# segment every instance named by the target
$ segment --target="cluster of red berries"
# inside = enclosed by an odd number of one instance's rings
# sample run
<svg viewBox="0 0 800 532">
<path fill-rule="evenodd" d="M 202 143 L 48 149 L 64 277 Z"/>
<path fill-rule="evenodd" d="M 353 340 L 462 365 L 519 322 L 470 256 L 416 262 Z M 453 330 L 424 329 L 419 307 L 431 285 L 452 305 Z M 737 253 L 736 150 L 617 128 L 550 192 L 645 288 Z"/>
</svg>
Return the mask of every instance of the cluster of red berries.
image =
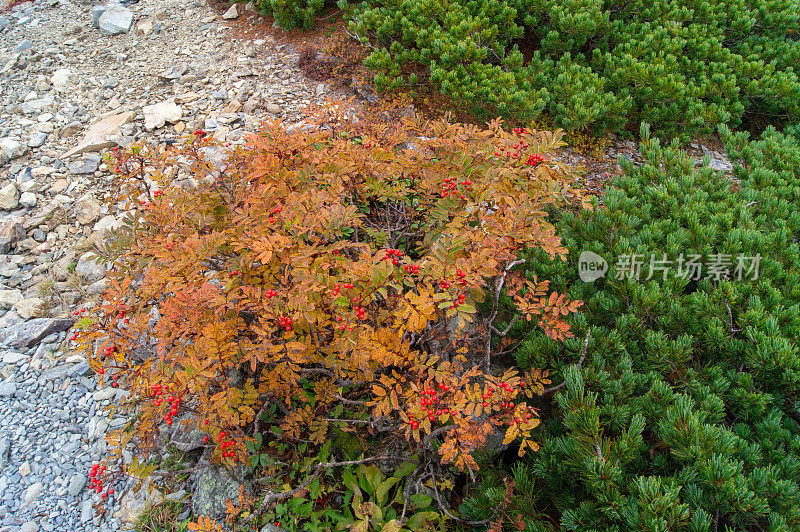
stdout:
<svg viewBox="0 0 800 532">
<path fill-rule="evenodd" d="M 277 294 L 276 290 L 272 289 L 268 289 L 265 294 L 265 297 L 270 298 L 277 296 Z"/>
<path fill-rule="evenodd" d="M 466 273 L 460 269 L 456 269 L 456 275 L 458 279 L 454 281 L 463 286 L 467 285 L 466 277 Z M 451 286 L 451 282 L 447 279 L 444 279 L 439 282 L 440 287 L 444 290 L 449 290 Z"/>
<path fill-rule="evenodd" d="M 228 449 L 235 446 L 235 442 L 231 439 L 232 440 L 226 440 L 226 435 L 225 431 L 221 431 L 218 437 L 218 442 L 222 449 Z M 235 462 L 236 458 L 236 454 L 235 451 L 231 450 L 225 450 L 221 453 L 223 458 L 232 458 Z"/>
<path fill-rule="evenodd" d="M 114 494 L 114 489 L 110 488 L 103 494 L 103 482 L 100 476 L 106 471 L 106 466 L 95 463 L 91 467 L 89 475 L 92 489 L 98 494 L 102 494 L 102 498 L 104 499 Z"/>
<path fill-rule="evenodd" d="M 393 265 L 399 265 L 399 258 L 403 256 L 402 250 L 389 248 L 385 250 L 385 255 L 382 260 L 391 260 Z"/>
<path fill-rule="evenodd" d="M 114 351 L 114 347 L 112 346 L 107 346 L 104 351 L 104 356 L 106 357 L 110 357 L 112 356 Z"/>
<path fill-rule="evenodd" d="M 203 129 L 197 129 L 194 131 L 194 135 L 197 137 L 203 137 L 207 134 L 206 133 Z"/>
<path fill-rule="evenodd" d="M 433 388 L 429 387 L 422 391 L 423 398 L 421 396 L 420 403 L 430 422 L 434 422 L 437 416 L 446 415 L 450 413 L 450 409 L 448 407 L 440 408 L 428 408 L 438 404 L 440 399 L 436 391 Z M 439 383 L 438 387 L 441 391 L 446 392 L 450 391 L 450 387 L 443 383 Z M 411 417 L 411 425 L 412 429 L 418 428 L 418 422 Z"/>
<path fill-rule="evenodd" d="M 468 198 L 458 191 L 458 182 L 456 178 L 450 177 L 446 177 L 442 186 L 441 197 L 444 198 L 449 195 L 458 196 L 462 201 Z M 461 182 L 461 184 L 465 190 L 471 191 L 472 181 L 468 179 Z"/>
<path fill-rule="evenodd" d="M 334 288 L 333 295 L 335 296 L 339 295 L 340 291 L 343 289 L 354 289 L 354 285 L 350 283 L 336 283 L 334 284 Z"/>
<path fill-rule="evenodd" d="M 115 374 L 113 375 L 112 376 L 113 381 L 111 385 L 113 387 L 111 388 L 116 388 L 119 386 L 118 383 L 119 374 Z M 105 374 L 105 370 L 101 368 L 101 370 L 97 371 L 101 374 Z"/>
<path fill-rule="evenodd" d="M 418 273 L 419 270 L 419 266 L 415 264 L 411 265 L 406 265 L 404 266 L 404 270 L 409 274 L 414 274 Z"/>
<path fill-rule="evenodd" d="M 366 310 L 365 307 L 355 306 L 354 311 L 358 320 L 364 320 L 365 318 L 365 314 Z"/>
<path fill-rule="evenodd" d="M 525 164 L 531 166 L 535 166 L 543 162 L 544 161 L 544 157 L 539 154 L 533 154 L 532 156 L 531 154 Z"/>
<path fill-rule="evenodd" d="M 514 422 L 517 424 L 521 424 L 523 421 L 531 419 L 532 415 L 529 411 L 524 416 L 523 418 L 514 417 Z"/>
<path fill-rule="evenodd" d="M 351 324 L 349 327 L 346 323 L 343 323 L 343 319 L 340 315 L 336 317 L 337 322 L 341 322 L 338 328 L 343 331 L 344 330 L 349 328 L 350 333 L 351 332 L 355 329 L 354 328 Z"/>
<path fill-rule="evenodd" d="M 268 218 L 268 222 L 271 224 L 276 222 L 275 221 L 274 215 L 280 213 L 282 210 L 282 204 L 281 206 L 280 204 L 273 208 L 272 212 Z"/>
<path fill-rule="evenodd" d="M 465 294 L 462 293 L 458 295 L 457 303 L 456 301 L 451 304 L 451 308 L 456 308 L 458 304 L 459 305 L 463 304 L 465 300 Z"/>
<path fill-rule="evenodd" d="M 228 277 L 231 278 L 237 275 L 239 275 L 240 271 L 235 269 L 228 273 Z"/>
<path fill-rule="evenodd" d="M 171 425 L 173 418 L 177 413 L 179 405 L 181 401 L 179 397 L 175 397 L 174 395 L 168 395 L 167 400 L 171 405 L 170 411 L 166 414 L 163 418 L 167 425 Z M 162 399 L 160 398 L 154 401 L 155 406 L 160 406 Z M 159 394 L 163 393 L 160 387 L 159 389 Z"/>
<path fill-rule="evenodd" d="M 151 202 L 142 201 L 141 200 L 140 205 L 147 208 L 151 208 L 155 206 L 155 204 Z"/>
<path fill-rule="evenodd" d="M 164 195 L 162 194 L 164 194 L 162 190 L 155 190 L 153 194 L 154 197 L 159 197 Z"/>
<path fill-rule="evenodd" d="M 73 313 L 73 315 L 78 316 L 84 313 L 86 313 L 87 309 L 84 307 L 79 310 L 75 310 Z"/>
<path fill-rule="evenodd" d="M 288 317 L 283 317 L 282 315 L 279 319 L 280 326 L 283 327 L 286 332 L 288 332 L 292 330 L 292 319 Z"/>
</svg>

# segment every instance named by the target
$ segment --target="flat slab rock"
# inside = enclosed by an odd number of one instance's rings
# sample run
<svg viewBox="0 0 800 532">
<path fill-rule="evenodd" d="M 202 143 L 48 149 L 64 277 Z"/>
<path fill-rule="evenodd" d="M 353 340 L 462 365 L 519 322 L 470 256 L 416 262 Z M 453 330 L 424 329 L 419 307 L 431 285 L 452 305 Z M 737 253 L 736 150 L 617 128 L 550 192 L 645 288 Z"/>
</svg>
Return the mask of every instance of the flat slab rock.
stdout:
<svg viewBox="0 0 800 532">
<path fill-rule="evenodd" d="M 120 132 L 121 126 L 134 120 L 135 116 L 133 111 L 108 116 L 92 124 L 78 144 L 64 154 L 61 158 L 65 158 L 87 152 L 96 152 L 116 145 Z"/>
<path fill-rule="evenodd" d="M 6 328 L 3 336 L 0 340 L 3 346 L 17 349 L 34 347 L 50 334 L 57 333 L 67 330 L 74 324 L 73 320 L 68 318 L 38 318 L 16 324 Z"/>
</svg>

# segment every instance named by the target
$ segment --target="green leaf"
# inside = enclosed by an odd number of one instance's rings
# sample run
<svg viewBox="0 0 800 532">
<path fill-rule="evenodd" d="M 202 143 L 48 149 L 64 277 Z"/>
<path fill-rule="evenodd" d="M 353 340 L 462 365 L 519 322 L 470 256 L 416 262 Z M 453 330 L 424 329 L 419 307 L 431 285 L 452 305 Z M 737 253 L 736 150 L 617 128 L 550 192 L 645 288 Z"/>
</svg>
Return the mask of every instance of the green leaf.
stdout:
<svg viewBox="0 0 800 532">
<path fill-rule="evenodd" d="M 417 468 L 417 464 L 413 462 L 407 462 L 402 463 L 394 472 L 394 477 L 401 478 L 406 476 L 412 472 Z"/>
<path fill-rule="evenodd" d="M 378 505 L 382 507 L 386 506 L 387 498 L 387 494 L 390 489 L 402 479 L 395 477 L 389 477 L 378 485 L 375 491 L 375 500 Z"/>
</svg>

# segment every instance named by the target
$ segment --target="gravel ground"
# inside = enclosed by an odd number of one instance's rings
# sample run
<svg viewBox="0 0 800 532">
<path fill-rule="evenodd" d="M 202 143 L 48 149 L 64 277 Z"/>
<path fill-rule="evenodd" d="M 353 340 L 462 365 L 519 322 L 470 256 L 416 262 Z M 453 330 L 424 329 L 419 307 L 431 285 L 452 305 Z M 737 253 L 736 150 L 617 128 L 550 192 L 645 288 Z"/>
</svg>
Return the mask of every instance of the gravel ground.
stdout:
<svg viewBox="0 0 800 532">
<path fill-rule="evenodd" d="M 289 123 L 299 122 L 303 108 L 331 93 L 326 85 L 306 80 L 296 68 L 297 54 L 269 35 L 241 39 L 241 26 L 258 22 L 258 15 L 242 10 L 234 20 L 225 20 L 202 0 L 142 0 L 127 8 L 64 0 L 39 0 L 4 9 L 8 0 L 0 0 L 0 361 L 0 532 L 116 530 L 122 528 L 120 502 L 127 486 L 121 479 L 112 486 L 116 492 L 105 500 L 91 488 L 88 478 L 91 465 L 104 457 L 106 432 L 123 423 L 118 418 L 111 422 L 104 410 L 120 392 L 111 388 L 96 390 L 97 379 L 81 356 L 71 351 L 67 337 L 74 309 L 91 305 L 104 287 L 104 271 L 88 260 L 90 246 L 106 237 L 122 215 L 107 200 L 110 178 L 100 156 L 106 149 L 140 140 L 168 141 L 199 128 L 214 132 L 217 139 L 236 144 L 266 119 L 282 118 Z M 105 120 L 100 140 L 89 138 L 92 126 Z M 103 15 L 94 25 L 93 13 L 104 9 L 118 18 Z M 106 35 L 112 24 L 122 25 L 122 34 Z"/>
</svg>

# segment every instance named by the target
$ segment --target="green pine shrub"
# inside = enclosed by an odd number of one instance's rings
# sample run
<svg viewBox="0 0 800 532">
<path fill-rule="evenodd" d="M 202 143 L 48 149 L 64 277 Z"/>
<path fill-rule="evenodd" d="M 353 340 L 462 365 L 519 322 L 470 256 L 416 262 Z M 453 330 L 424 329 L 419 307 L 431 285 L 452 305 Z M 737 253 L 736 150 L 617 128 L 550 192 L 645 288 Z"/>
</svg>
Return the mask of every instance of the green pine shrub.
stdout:
<svg viewBox="0 0 800 532">
<path fill-rule="evenodd" d="M 499 114 L 529 122 L 544 112 L 559 126 L 571 129 L 620 129 L 646 121 L 665 136 L 683 136 L 710 131 L 717 124 L 737 125 L 750 115 L 772 123 L 800 118 L 800 81 L 795 71 L 800 61 L 800 1 L 796 0 L 564 0 L 457 0 L 448 3 L 435 0 L 338 0 L 347 15 L 351 32 L 375 47 L 366 65 L 378 72 L 374 81 L 384 91 L 415 85 L 425 77 L 438 91 L 465 103 L 476 116 L 489 119 Z"/>
<path fill-rule="evenodd" d="M 281 26 L 288 29 L 293 28 L 300 28 L 309 29 L 313 27 L 315 23 L 315 16 L 324 8 L 324 0 L 256 0 L 256 4 L 261 12 L 271 14 Z"/>
<path fill-rule="evenodd" d="M 742 161 L 732 179 L 707 168 L 697 169 L 676 144 L 662 146 L 642 127 L 644 165 L 622 159 L 623 175 L 603 195 L 603 205 L 592 212 L 562 212 L 556 226 L 571 254 L 568 263 L 551 263 L 533 252 L 527 256 L 526 275 L 552 279 L 556 289 L 586 303 L 575 319 L 576 337 L 560 345 L 520 323 L 513 331 L 522 342 L 515 354 L 519 367 L 552 367 L 554 382 L 565 386 L 543 397 L 541 449 L 526 459 L 522 476 L 535 475 L 535 488 L 526 483 L 531 502 L 518 507 L 527 518 L 528 530 L 556 529 L 545 513 L 567 530 L 800 530 L 800 523 L 800 251 L 800 139 L 768 129 L 760 139 L 747 143 L 747 135 L 722 130 L 732 159 Z M 617 259 L 635 253 L 675 259 L 681 255 L 700 254 L 707 265 L 714 254 L 761 256 L 757 279 L 683 279 L 670 272 L 665 280 L 660 272 L 650 279 L 647 258 L 639 281 L 618 274 L 627 271 Z M 585 283 L 578 279 L 578 255 L 588 249 L 609 260 L 606 277 Z M 499 502 L 477 496 L 461 506 L 473 518 L 486 518 Z"/>
</svg>

